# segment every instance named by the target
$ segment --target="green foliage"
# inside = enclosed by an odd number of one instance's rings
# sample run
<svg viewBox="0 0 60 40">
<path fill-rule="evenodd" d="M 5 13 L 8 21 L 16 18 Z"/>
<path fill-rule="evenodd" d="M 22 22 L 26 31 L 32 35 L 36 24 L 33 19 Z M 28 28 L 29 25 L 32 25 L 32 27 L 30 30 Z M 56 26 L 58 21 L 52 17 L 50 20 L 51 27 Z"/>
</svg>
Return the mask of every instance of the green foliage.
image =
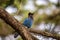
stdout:
<svg viewBox="0 0 60 40">
<path fill-rule="evenodd" d="M 2 20 L 0 20 L 0 36 L 5 36 L 13 33 L 14 32 L 13 28 L 12 28 Z"/>
<path fill-rule="evenodd" d="M 3 7 L 3 8 L 9 6 L 7 5 L 12 5 L 14 2 L 14 0 L 0 0 L 0 6 Z"/>
<path fill-rule="evenodd" d="M 56 5 L 56 7 L 60 7 L 60 4 L 59 1 Z"/>
<path fill-rule="evenodd" d="M 21 37 L 16 40 L 23 40 Z"/>
<path fill-rule="evenodd" d="M 17 7 L 18 8 L 20 8 L 20 4 L 25 4 L 27 0 L 0 0 L 0 6 L 4 8 L 5 7 L 10 6 L 8 5 L 13 5 Z"/>
<path fill-rule="evenodd" d="M 41 23 L 42 21 L 41 17 L 38 17 L 35 21 L 34 25 L 35 24 L 36 25 Z"/>
</svg>

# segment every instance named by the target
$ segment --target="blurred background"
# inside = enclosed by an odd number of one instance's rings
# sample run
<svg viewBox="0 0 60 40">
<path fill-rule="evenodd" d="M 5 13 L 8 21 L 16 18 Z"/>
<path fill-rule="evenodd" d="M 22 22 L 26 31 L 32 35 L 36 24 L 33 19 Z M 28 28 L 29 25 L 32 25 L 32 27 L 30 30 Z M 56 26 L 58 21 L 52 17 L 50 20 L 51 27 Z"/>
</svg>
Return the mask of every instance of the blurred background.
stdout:
<svg viewBox="0 0 60 40">
<path fill-rule="evenodd" d="M 0 7 L 5 9 L 10 15 L 16 18 L 19 22 L 23 23 L 24 19 L 28 17 L 28 14 L 29 12 L 34 13 L 34 24 L 33 22 L 32 28 L 39 30 L 46 31 L 53 33 L 59 34 L 60 36 L 60 0 L 0 0 Z M 0 40 L 22 40 L 20 36 L 19 36 L 16 38 L 12 37 L 14 36 L 13 31 L 14 33 L 14 29 L 13 29 L 7 24 L 2 20 L 0 18 Z M 49 37 L 47 37 L 40 35 L 35 35 L 35 37 L 36 37 L 40 40 L 57 40 Z"/>
</svg>

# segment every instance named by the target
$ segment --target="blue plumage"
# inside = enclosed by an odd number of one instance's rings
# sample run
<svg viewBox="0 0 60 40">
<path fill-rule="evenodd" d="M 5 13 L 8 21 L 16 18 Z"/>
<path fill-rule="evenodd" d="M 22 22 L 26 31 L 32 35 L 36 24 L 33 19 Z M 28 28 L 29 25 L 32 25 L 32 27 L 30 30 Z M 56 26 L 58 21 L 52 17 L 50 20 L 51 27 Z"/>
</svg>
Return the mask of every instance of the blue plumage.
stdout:
<svg viewBox="0 0 60 40">
<path fill-rule="evenodd" d="M 26 18 L 23 23 L 23 25 L 24 25 L 29 28 L 32 26 L 33 21 L 34 20 L 30 18 Z"/>
</svg>

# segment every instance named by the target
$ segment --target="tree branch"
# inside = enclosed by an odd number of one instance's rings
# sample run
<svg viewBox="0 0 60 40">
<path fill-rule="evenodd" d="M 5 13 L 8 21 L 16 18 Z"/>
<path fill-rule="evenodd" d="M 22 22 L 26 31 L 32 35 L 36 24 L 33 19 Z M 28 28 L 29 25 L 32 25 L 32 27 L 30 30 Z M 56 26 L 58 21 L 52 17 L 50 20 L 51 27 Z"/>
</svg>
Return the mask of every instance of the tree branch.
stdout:
<svg viewBox="0 0 60 40">
<path fill-rule="evenodd" d="M 37 30 L 32 28 L 28 30 L 30 31 L 30 32 L 43 35 L 43 36 L 55 38 L 55 39 L 60 40 L 60 35 L 58 34 L 53 34 L 45 31 L 39 30 Z"/>
<path fill-rule="evenodd" d="M 4 9 L 0 8 L 0 18 L 2 19 L 14 29 L 17 31 L 15 32 L 18 32 L 21 36 L 23 39 L 24 40 L 37 40 L 35 37 L 30 34 L 27 28 L 26 28 L 13 17 L 10 15 L 9 16 L 9 12 L 8 14 Z"/>
</svg>

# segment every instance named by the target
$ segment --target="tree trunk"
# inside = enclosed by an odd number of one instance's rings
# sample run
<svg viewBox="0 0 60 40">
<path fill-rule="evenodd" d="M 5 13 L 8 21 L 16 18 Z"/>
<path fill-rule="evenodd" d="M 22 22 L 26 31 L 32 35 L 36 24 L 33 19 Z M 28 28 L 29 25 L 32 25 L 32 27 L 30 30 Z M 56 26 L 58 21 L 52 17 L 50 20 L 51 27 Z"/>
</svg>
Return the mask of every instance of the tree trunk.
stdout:
<svg viewBox="0 0 60 40">
<path fill-rule="evenodd" d="M 14 29 L 17 31 L 15 32 L 18 32 L 21 36 L 23 39 L 24 40 L 38 40 L 34 37 L 29 33 L 27 28 L 26 28 L 13 17 L 10 15 L 9 16 L 9 12 L 8 14 L 4 9 L 0 8 L 0 18 L 2 19 Z"/>
</svg>

